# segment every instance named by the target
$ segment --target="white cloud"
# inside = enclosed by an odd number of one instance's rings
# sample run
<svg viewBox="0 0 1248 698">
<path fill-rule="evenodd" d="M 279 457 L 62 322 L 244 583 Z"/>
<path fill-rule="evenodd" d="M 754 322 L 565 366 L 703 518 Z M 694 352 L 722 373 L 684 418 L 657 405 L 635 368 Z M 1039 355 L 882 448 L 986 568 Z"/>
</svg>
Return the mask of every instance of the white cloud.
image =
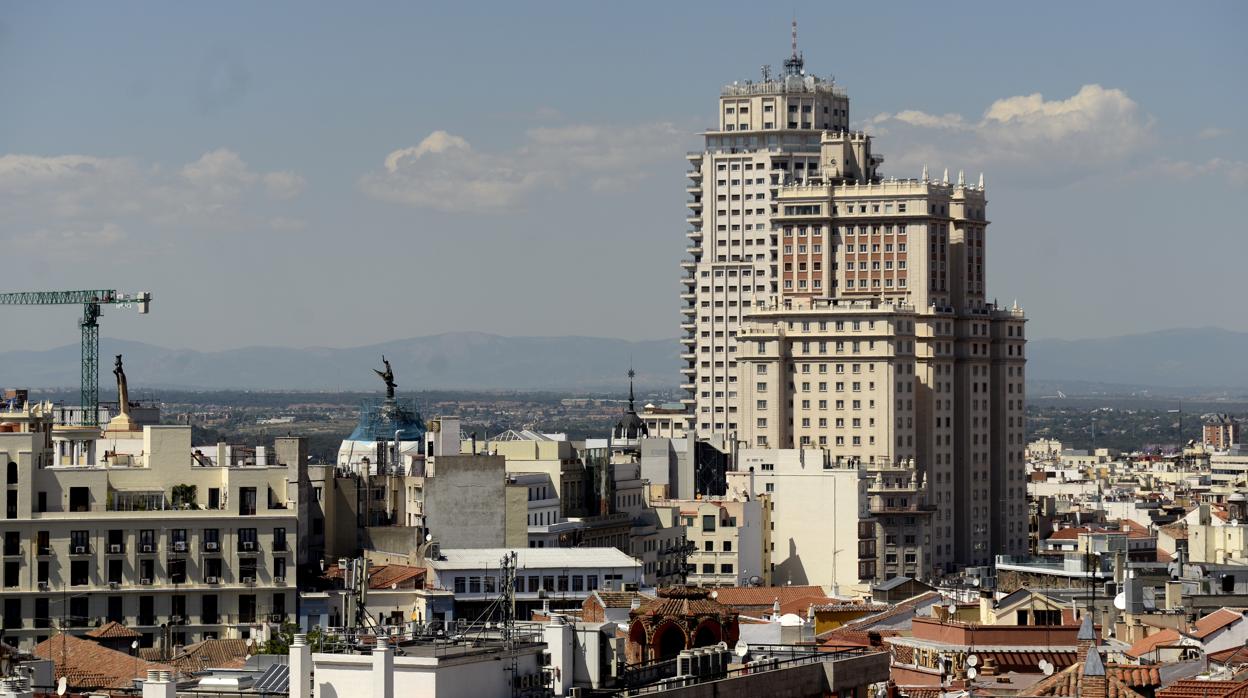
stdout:
<svg viewBox="0 0 1248 698">
<path fill-rule="evenodd" d="M 926 163 L 943 167 L 1021 167 L 1031 176 L 1069 178 L 1083 177 L 1120 162 L 1146 149 L 1153 139 L 1153 122 L 1124 91 L 1090 84 L 1067 99 L 1046 100 L 1040 93 L 1008 97 L 994 101 L 975 122 L 956 114 L 935 115 L 911 109 L 877 116 L 867 122 L 872 131 L 884 129 L 897 144 L 888 149 L 903 154 L 890 162 L 890 168 L 909 175 Z"/>
<path fill-rule="evenodd" d="M 1228 129 L 1210 126 L 1203 129 L 1197 134 L 1199 139 L 1206 140 L 1220 138 L 1231 134 L 1231 131 Z"/>
<path fill-rule="evenodd" d="M 5 245 L 20 252 L 42 256 L 78 260 L 87 258 L 102 251 L 121 246 L 127 241 L 128 235 L 119 225 L 108 223 L 96 229 L 43 229 L 11 235 L 3 239 Z"/>
<path fill-rule="evenodd" d="M 172 169 L 126 157 L 101 157 L 73 154 L 50 156 L 10 154 L 0 156 L 0 206 L 7 212 L 0 224 L 0 237 L 53 248 L 74 242 L 89 245 L 113 244 L 148 230 L 158 237 L 184 230 L 226 231 L 264 222 L 256 216 L 275 200 L 294 198 L 301 190 L 305 180 L 294 172 L 260 172 L 250 167 L 236 152 L 218 148 L 183 166 Z"/>
<path fill-rule="evenodd" d="M 367 195 L 382 200 L 451 212 L 495 212 L 519 208 L 523 202 L 540 191 L 581 184 L 600 192 L 625 187 L 648 176 L 652 165 L 670 160 L 679 153 L 688 135 L 669 123 L 633 126 L 572 125 L 529 129 L 524 143 L 513 151 L 490 154 L 476 150 L 465 138 L 438 129 L 414 146 L 394 150 L 384 158 L 384 169 L 364 176 L 359 183 Z"/>
</svg>

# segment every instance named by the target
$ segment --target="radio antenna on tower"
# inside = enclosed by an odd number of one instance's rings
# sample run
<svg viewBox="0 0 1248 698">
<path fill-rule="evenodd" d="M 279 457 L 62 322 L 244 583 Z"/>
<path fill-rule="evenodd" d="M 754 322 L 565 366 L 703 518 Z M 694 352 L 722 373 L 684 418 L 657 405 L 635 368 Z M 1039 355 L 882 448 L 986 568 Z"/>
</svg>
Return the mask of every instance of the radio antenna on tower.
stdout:
<svg viewBox="0 0 1248 698">
<path fill-rule="evenodd" d="M 786 75 L 801 75 L 804 71 L 804 60 L 797 47 L 797 23 L 794 17 L 791 27 L 791 56 L 784 61 L 785 71 Z"/>
</svg>

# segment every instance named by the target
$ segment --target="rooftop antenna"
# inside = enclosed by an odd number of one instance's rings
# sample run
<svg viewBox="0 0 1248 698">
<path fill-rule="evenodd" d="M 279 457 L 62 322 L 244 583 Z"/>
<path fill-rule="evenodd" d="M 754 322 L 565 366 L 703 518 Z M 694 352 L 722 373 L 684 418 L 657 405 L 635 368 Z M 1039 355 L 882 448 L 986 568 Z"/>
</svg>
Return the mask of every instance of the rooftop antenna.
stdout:
<svg viewBox="0 0 1248 698">
<path fill-rule="evenodd" d="M 797 23 L 795 17 L 792 22 L 791 37 L 791 56 L 784 61 L 785 75 L 799 75 L 803 73 L 804 64 L 804 60 L 797 47 Z"/>
</svg>

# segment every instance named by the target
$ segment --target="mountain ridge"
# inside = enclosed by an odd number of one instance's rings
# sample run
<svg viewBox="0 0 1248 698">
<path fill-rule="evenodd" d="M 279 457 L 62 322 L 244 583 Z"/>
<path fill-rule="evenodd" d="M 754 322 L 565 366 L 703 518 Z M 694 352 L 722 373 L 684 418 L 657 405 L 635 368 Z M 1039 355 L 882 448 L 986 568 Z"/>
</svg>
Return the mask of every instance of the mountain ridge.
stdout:
<svg viewBox="0 0 1248 698">
<path fill-rule="evenodd" d="M 377 388 L 377 379 L 371 369 L 379 366 L 382 353 L 392 362 L 400 389 L 613 390 L 626 386 L 629 365 L 636 369 L 639 388 L 673 388 L 681 381 L 681 346 L 677 339 L 631 340 L 583 336 L 506 336 L 476 330 L 391 340 L 357 347 L 288 347 L 260 345 L 217 351 L 167 348 L 130 340 L 106 338 L 101 339 L 101 386 L 110 383 L 112 354 L 123 353 L 134 386 L 187 389 L 314 390 L 353 390 Z M 1031 340 L 1028 345 L 1028 381 L 1039 383 L 1072 383 L 1169 388 L 1248 389 L 1248 333 L 1213 327 L 1167 329 L 1108 338 Z M 0 385 L 43 388 L 75 386 L 78 381 L 79 344 L 69 344 L 45 350 L 0 351 Z"/>
</svg>

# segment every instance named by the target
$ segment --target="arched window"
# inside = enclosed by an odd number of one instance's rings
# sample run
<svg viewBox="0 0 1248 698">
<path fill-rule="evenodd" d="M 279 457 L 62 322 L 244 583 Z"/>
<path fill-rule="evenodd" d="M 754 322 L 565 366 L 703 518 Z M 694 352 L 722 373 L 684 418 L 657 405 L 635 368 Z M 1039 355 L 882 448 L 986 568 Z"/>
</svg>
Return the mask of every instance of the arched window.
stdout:
<svg viewBox="0 0 1248 698">
<path fill-rule="evenodd" d="M 9 462 L 7 468 L 7 483 L 11 485 L 18 483 L 18 466 L 16 462 Z"/>
</svg>

